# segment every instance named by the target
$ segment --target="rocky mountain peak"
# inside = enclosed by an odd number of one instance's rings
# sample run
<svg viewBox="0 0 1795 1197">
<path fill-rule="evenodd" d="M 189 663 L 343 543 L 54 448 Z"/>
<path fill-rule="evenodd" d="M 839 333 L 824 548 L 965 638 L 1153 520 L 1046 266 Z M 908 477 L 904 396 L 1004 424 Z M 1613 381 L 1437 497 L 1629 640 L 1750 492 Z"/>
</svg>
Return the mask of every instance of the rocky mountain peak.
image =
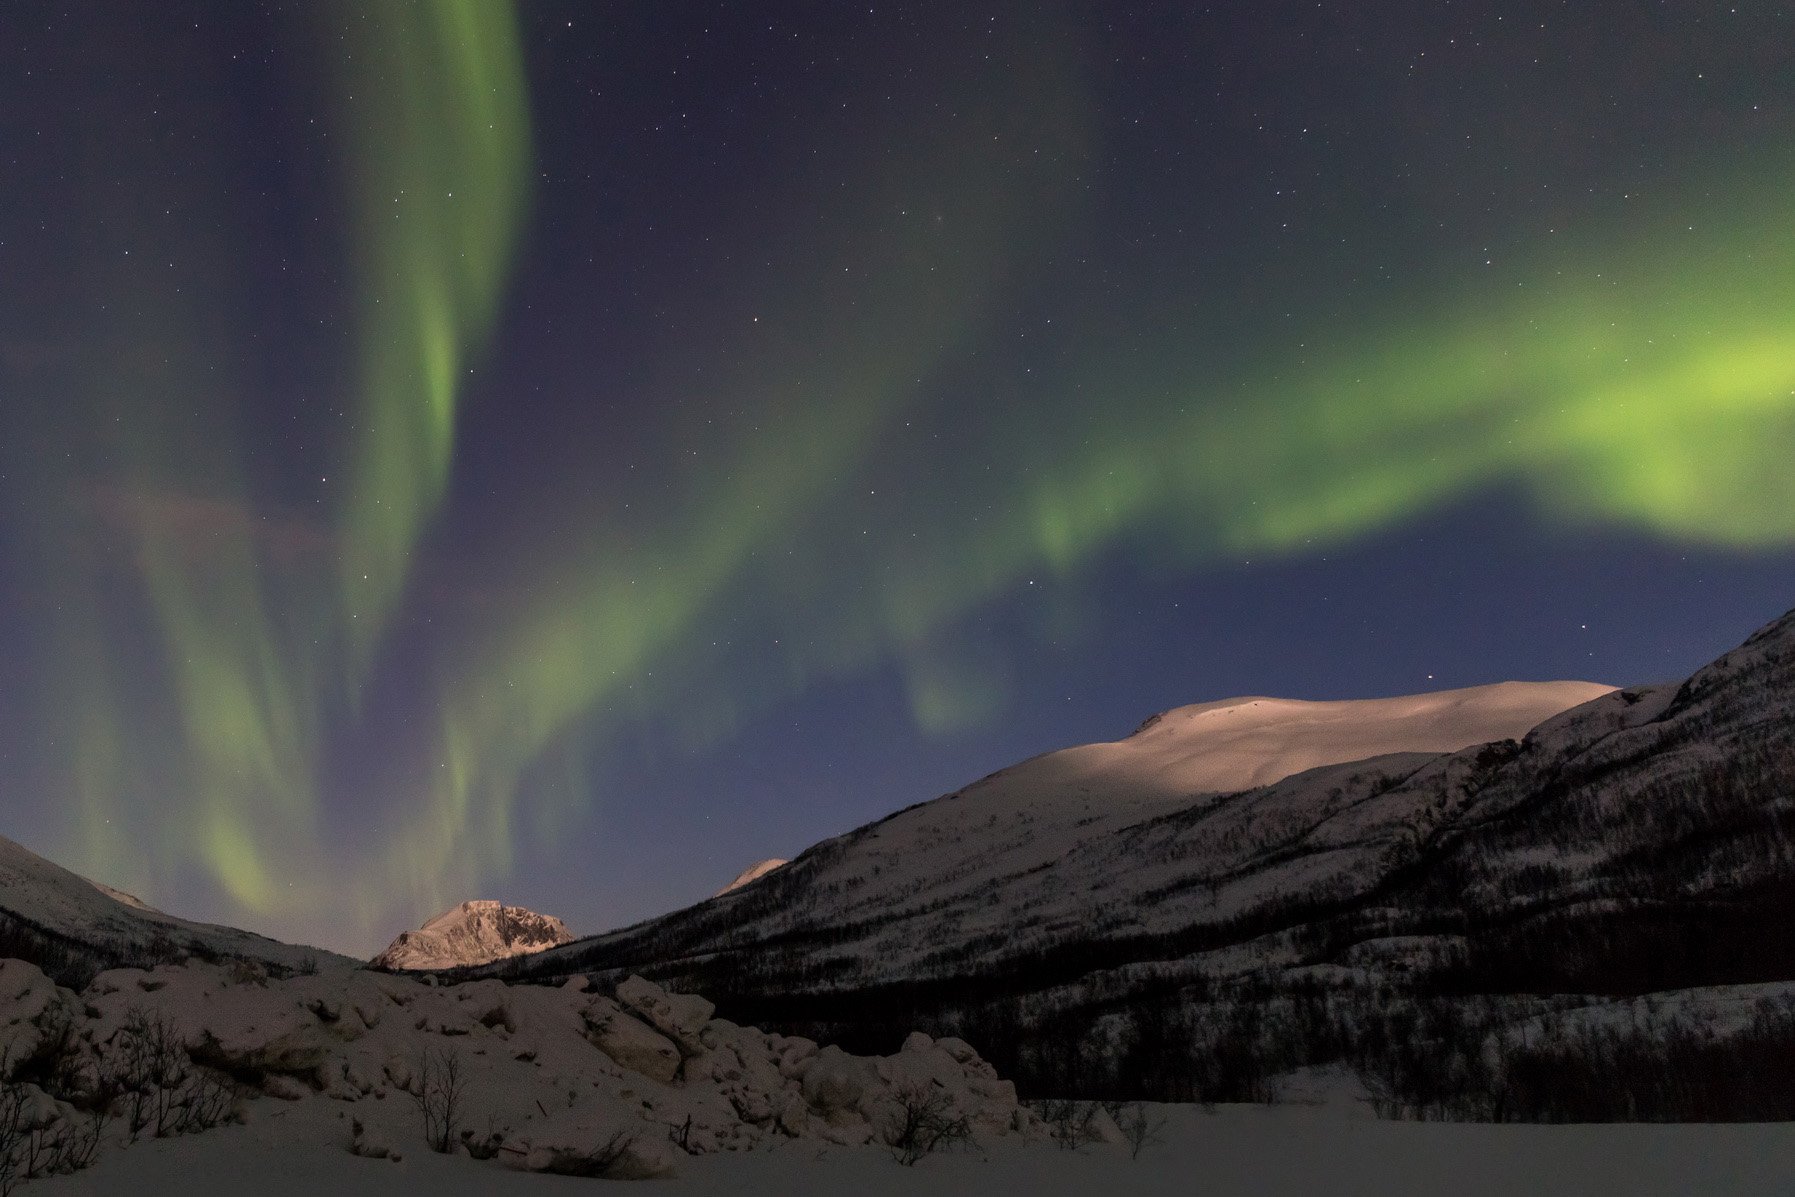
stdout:
<svg viewBox="0 0 1795 1197">
<path fill-rule="evenodd" d="M 485 963 L 508 957 L 532 953 L 570 941 L 574 937 L 559 919 L 486 898 L 463 902 L 428 921 L 418 930 L 404 932 L 370 962 L 377 967 L 415 970 L 448 968 Z"/>
</svg>

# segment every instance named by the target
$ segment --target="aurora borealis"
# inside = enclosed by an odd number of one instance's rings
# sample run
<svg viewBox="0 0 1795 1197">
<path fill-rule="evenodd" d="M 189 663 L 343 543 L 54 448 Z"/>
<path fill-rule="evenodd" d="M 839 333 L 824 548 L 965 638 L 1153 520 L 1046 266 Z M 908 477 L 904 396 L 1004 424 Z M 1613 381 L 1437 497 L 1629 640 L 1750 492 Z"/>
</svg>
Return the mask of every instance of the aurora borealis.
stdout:
<svg viewBox="0 0 1795 1197">
<path fill-rule="evenodd" d="M 503 896 L 592 931 L 706 895 L 737 872 L 1046 748 L 1122 734 L 1156 708 L 1247 692 L 1353 697 L 1530 676 L 1640 681 L 1684 671 L 1795 602 L 1795 125 L 1795 16 L 1757 8 L 1260 5 L 1230 15 L 1174 5 L 626 6 L 345 0 L 307 5 L 14 6 L 5 16 L 7 191 L 0 204 L 0 833 L 171 910 L 361 952 L 463 897 Z"/>
</svg>

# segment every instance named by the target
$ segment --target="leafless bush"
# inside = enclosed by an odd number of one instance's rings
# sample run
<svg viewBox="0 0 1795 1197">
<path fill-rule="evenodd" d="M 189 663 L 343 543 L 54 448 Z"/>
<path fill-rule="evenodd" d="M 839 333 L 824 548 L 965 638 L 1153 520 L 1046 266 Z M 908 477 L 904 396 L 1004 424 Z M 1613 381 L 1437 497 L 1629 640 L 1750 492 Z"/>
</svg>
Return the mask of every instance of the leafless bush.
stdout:
<svg viewBox="0 0 1795 1197">
<path fill-rule="evenodd" d="M 78 1171 L 92 1165 L 97 1155 L 107 1118 L 103 1108 L 83 1115 L 69 1112 L 26 1084 L 0 1079 L 0 1197 L 6 1197 L 24 1180 Z M 6 1070 L 0 1061 L 0 1075 Z"/>
<path fill-rule="evenodd" d="M 27 1175 L 22 1157 L 24 1140 L 29 1133 L 29 1118 L 26 1111 L 27 1095 L 24 1087 L 7 1081 L 0 1083 L 0 1197 L 7 1197 Z"/>
<path fill-rule="evenodd" d="M 898 1109 L 885 1134 L 885 1141 L 899 1164 L 913 1166 L 924 1157 L 949 1146 L 970 1141 L 971 1127 L 968 1117 L 957 1113 L 950 1095 L 938 1086 L 904 1088 L 898 1095 Z"/>
<path fill-rule="evenodd" d="M 60 1112 L 33 1121 L 23 1132 L 18 1144 L 19 1173 L 25 1179 L 79 1171 L 91 1165 L 97 1156 L 107 1117 L 102 1110 L 71 1117 Z"/>
<path fill-rule="evenodd" d="M 431 1150 L 441 1154 L 451 1153 L 456 1145 L 467 1082 L 459 1052 L 452 1048 L 439 1049 L 427 1048 L 421 1052 L 410 1092 L 423 1120 L 425 1138 Z"/>
<path fill-rule="evenodd" d="M 1040 1103 L 1036 1112 L 1046 1126 L 1053 1142 L 1062 1150 L 1078 1151 L 1095 1137 L 1095 1120 L 1100 1107 L 1094 1103 L 1065 1099 L 1052 1099 Z"/>
<path fill-rule="evenodd" d="M 183 1038 L 162 1015 L 132 1007 L 117 1036 L 110 1074 L 103 1078 L 100 1088 L 118 1093 L 131 1137 L 135 1140 L 146 1132 L 156 1137 L 194 1133 L 216 1127 L 230 1118 L 236 1094 L 231 1081 L 193 1062 Z"/>
<path fill-rule="evenodd" d="M 1131 1158 L 1137 1158 L 1146 1147 L 1162 1143 L 1166 1120 L 1150 1111 L 1141 1101 L 1116 1102 L 1104 1102 L 1104 1107 L 1120 1129 L 1125 1143 L 1129 1146 Z"/>
</svg>

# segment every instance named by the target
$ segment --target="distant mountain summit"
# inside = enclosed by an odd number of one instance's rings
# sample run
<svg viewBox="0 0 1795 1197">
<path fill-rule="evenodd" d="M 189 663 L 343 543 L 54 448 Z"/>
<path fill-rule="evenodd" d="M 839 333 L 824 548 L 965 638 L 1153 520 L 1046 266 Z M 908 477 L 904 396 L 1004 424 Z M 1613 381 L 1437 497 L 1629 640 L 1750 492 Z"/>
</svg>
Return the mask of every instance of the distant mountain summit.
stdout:
<svg viewBox="0 0 1795 1197">
<path fill-rule="evenodd" d="M 774 858 L 757 862 L 738 875 L 735 879 L 712 896 L 719 897 L 734 891 L 789 863 L 786 859 Z"/>
<path fill-rule="evenodd" d="M 495 900 L 467 900 L 432 919 L 417 930 L 402 933 L 370 963 L 376 967 L 417 970 L 449 968 L 487 963 L 505 958 L 533 953 L 571 941 L 573 937 L 561 920 L 520 907 L 506 906 Z"/>
</svg>

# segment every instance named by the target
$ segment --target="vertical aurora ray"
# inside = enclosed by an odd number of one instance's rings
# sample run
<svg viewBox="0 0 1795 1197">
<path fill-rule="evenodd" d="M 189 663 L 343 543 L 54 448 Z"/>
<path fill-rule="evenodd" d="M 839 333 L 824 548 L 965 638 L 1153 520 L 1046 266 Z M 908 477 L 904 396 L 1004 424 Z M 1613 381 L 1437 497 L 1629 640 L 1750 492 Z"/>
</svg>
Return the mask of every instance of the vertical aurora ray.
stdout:
<svg viewBox="0 0 1795 1197">
<path fill-rule="evenodd" d="M 24 326 L 46 348 L 0 362 L 8 388 L 7 500 L 33 556 L 42 630 L 42 775 L 53 789 L 66 861 L 98 877 L 151 892 L 170 884 L 206 884 L 226 907 L 268 918 L 310 909 L 370 915 L 387 887 L 328 881 L 322 765 L 344 733 L 343 677 L 361 678 L 402 588 L 413 548 L 448 475 L 456 397 L 471 356 L 490 330 L 520 217 L 529 149 L 519 46 L 511 5 L 487 0 L 343 6 L 348 64 L 339 77 L 361 264 L 360 407 L 348 422 L 349 492 L 330 526 L 266 476 L 264 400 L 237 365 L 256 330 L 230 306 L 254 276 L 238 259 L 259 220 L 238 205 L 231 175 L 249 156 L 212 139 L 215 62 L 180 37 L 161 58 L 96 52 L 80 60 L 89 87 L 129 86 L 160 97 L 155 113 L 67 112 L 63 143 L 96 148 L 75 158 L 67 195 L 79 233 L 54 266 L 69 283 Z M 308 431 L 297 404 L 281 411 L 282 468 L 317 452 L 287 443 Z M 318 473 L 343 486 L 327 457 Z"/>
<path fill-rule="evenodd" d="M 78 824 L 84 868 L 138 885 L 171 864 L 197 864 L 235 905 L 262 915 L 274 909 L 279 867 L 269 845 L 291 845 L 296 860 L 317 837 L 314 761 L 322 734 L 312 660 L 292 642 L 294 629 L 315 626 L 325 594 L 276 552 L 244 486 L 230 431 L 235 423 L 225 391 L 196 362 L 204 347 L 183 325 L 189 313 L 170 313 L 166 324 L 120 329 L 116 352 L 98 356 L 124 364 L 82 378 L 81 387 L 128 398 L 96 444 L 86 430 L 66 429 L 67 442 L 109 462 L 113 479 L 97 486 L 79 473 L 42 475 L 55 516 L 40 537 L 47 578 L 58 594 L 50 640 L 55 655 L 45 700 L 62 727 L 63 771 Z M 152 346 L 156 366 L 141 368 Z"/>
<path fill-rule="evenodd" d="M 784 343 L 729 367 L 704 400 L 757 413 L 753 432 L 727 445 L 720 465 L 692 474 L 643 547 L 624 555 L 596 547 L 546 563 L 535 580 L 534 599 L 462 646 L 442 690 L 436 776 L 426 782 L 425 818 L 412 814 L 393 836 L 395 870 L 432 901 L 510 862 L 521 778 L 566 736 L 615 729 L 624 718 L 665 719 L 690 726 L 708 703 L 707 730 L 689 729 L 689 741 L 710 742 L 748 711 L 799 681 L 764 679 L 750 695 L 722 676 L 697 677 L 722 664 L 699 648 L 705 623 L 740 601 L 763 603 L 751 585 L 796 526 L 857 490 L 859 475 L 915 396 L 916 384 L 975 336 L 1012 275 L 1022 274 L 1076 207 L 1069 185 L 1089 148 L 1088 102 L 1075 60 L 1049 43 L 1030 47 L 1010 78 L 1013 106 L 969 102 L 980 118 L 951 135 L 902 134 L 891 150 L 909 169 L 862 168 L 852 195 L 829 194 L 843 185 L 833 180 L 792 206 L 806 220 L 788 233 L 794 244 L 857 245 L 859 256 L 843 260 L 829 255 L 790 279 L 755 322 Z M 927 180 L 941 218 L 902 214 L 915 177 Z M 702 704 L 679 688 L 688 681 L 707 689 Z"/>
<path fill-rule="evenodd" d="M 458 398 L 470 364 L 491 335 L 526 202 L 530 141 L 527 93 L 515 10 L 508 0 L 433 0 L 425 5 L 386 0 L 347 17 L 355 50 L 345 82 L 344 119 L 354 133 L 353 203 L 361 279 L 360 394 L 341 511 L 343 603 L 348 620 L 351 677 L 360 680 L 402 595 L 418 541 L 442 496 L 452 461 Z"/>
</svg>

